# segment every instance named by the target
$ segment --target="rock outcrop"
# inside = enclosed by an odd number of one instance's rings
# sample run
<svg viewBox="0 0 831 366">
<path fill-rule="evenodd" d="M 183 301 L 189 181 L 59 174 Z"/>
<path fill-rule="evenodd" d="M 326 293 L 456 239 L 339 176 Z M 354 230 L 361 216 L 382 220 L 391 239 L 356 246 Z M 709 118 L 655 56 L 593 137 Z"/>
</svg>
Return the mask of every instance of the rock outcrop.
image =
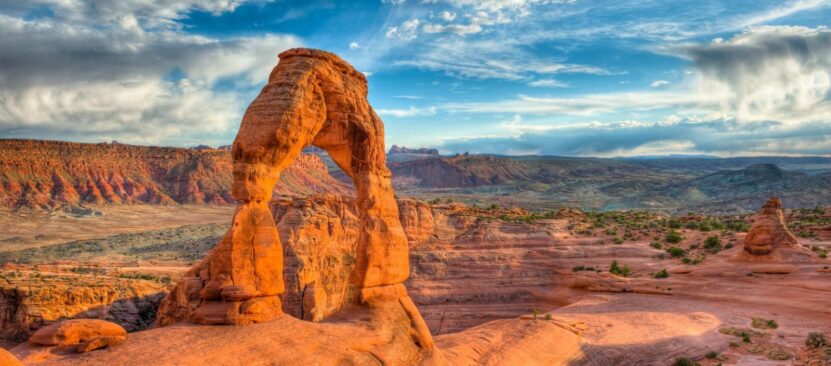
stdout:
<svg viewBox="0 0 831 366">
<path fill-rule="evenodd" d="M 4 349 L 0 348 L 0 365 L 7 366 L 22 366 L 25 365 L 21 362 L 13 355 Z"/>
<path fill-rule="evenodd" d="M 799 244 L 796 238 L 788 229 L 782 209 L 782 204 L 780 200 L 774 197 L 767 201 L 756 216 L 750 230 L 745 238 L 744 249 L 747 253 L 754 255 L 768 255 L 778 248 L 793 247 Z"/>
<path fill-rule="evenodd" d="M 354 304 L 376 310 L 382 319 L 405 313 L 410 329 L 387 329 L 405 339 L 413 339 L 418 349 L 429 350 L 433 348 L 432 337 L 403 284 L 409 275 L 407 238 L 402 228 L 385 158 L 383 123 L 367 102 L 367 84 L 364 76 L 334 54 L 318 50 L 292 49 L 281 54 L 279 63 L 271 73 L 268 83 L 247 109 L 232 148 L 233 164 L 232 196 L 240 202 L 231 227 L 222 242 L 201 262 L 185 276 L 160 307 L 158 324 L 166 325 L 186 317 L 194 322 L 212 324 L 249 324 L 273 319 L 281 313 L 280 294 L 284 293 L 282 251 L 279 235 L 268 206 L 274 187 L 286 167 L 300 155 L 303 148 L 313 145 L 326 150 L 337 165 L 353 180 L 357 193 L 358 239 L 348 285 L 355 289 Z M 389 319 L 379 323 L 384 327 L 401 322 Z"/>
<path fill-rule="evenodd" d="M 28 140 L 0 140 L 0 207 L 53 209 L 64 205 L 95 204 L 160 204 L 189 203 L 227 205 L 236 203 L 231 194 L 232 172 L 232 159 L 229 151 L 218 149 L 190 149 L 163 147 L 135 146 L 115 143 L 89 144 L 67 142 Z M 323 161 L 317 156 L 304 154 L 287 167 L 275 193 L 281 195 L 302 195 L 325 192 L 346 193 L 352 191 L 349 187 L 331 177 Z"/>
<path fill-rule="evenodd" d="M 123 337 L 127 334 L 125 329 L 114 323 L 97 319 L 73 319 L 56 323 L 40 329 L 29 338 L 29 343 L 46 346 L 54 346 L 77 345 L 88 342 L 99 337 Z"/>
<path fill-rule="evenodd" d="M 152 323 L 155 311 L 167 288 L 157 282 L 102 276 L 48 273 L 25 270 L 7 270 L 0 273 L 0 338 L 12 341 L 26 340 L 35 330 L 64 319 L 80 318 L 103 319 L 115 322 L 129 331 L 135 331 L 143 329 Z"/>
</svg>

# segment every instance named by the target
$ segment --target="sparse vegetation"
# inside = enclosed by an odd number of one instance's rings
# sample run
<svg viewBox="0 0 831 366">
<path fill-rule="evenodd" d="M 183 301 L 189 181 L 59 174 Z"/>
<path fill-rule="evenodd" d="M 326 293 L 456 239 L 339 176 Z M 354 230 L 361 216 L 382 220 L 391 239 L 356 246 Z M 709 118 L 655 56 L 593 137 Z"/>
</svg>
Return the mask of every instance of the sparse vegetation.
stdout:
<svg viewBox="0 0 831 366">
<path fill-rule="evenodd" d="M 704 248 L 712 253 L 717 253 L 722 250 L 722 245 L 721 241 L 718 236 L 710 236 L 705 240 L 704 244 Z"/>
<path fill-rule="evenodd" d="M 662 248 L 662 244 L 660 242 L 654 241 L 649 245 L 652 247 L 656 249 L 660 249 Z"/>
<path fill-rule="evenodd" d="M 663 269 L 654 274 L 654 278 L 659 279 L 668 278 L 669 276 L 669 274 L 666 269 Z"/>
<path fill-rule="evenodd" d="M 675 244 L 680 243 L 683 239 L 683 238 L 680 233 L 679 233 L 675 231 L 671 231 L 666 234 L 666 235 L 664 240 L 669 243 Z"/>
<path fill-rule="evenodd" d="M 616 259 L 611 263 L 610 267 L 609 272 L 616 275 L 624 277 L 629 277 L 630 273 L 630 268 L 626 265 L 620 266 Z"/>
<path fill-rule="evenodd" d="M 761 318 L 753 318 L 751 324 L 752 328 L 763 329 L 776 329 L 778 328 L 778 324 L 775 320 L 771 319 L 770 320 Z"/>
<path fill-rule="evenodd" d="M 683 257 L 687 254 L 686 250 L 683 249 L 679 247 L 673 246 L 666 249 L 667 253 L 669 253 L 671 257 L 676 258 Z"/>
<path fill-rule="evenodd" d="M 822 347 L 828 344 L 826 338 L 824 334 L 819 332 L 810 332 L 805 340 L 805 344 L 809 349 L 813 349 L 817 348 Z"/>
<path fill-rule="evenodd" d="M 675 359 L 674 366 L 699 366 L 701 365 L 697 362 L 687 357 L 680 357 Z"/>
</svg>

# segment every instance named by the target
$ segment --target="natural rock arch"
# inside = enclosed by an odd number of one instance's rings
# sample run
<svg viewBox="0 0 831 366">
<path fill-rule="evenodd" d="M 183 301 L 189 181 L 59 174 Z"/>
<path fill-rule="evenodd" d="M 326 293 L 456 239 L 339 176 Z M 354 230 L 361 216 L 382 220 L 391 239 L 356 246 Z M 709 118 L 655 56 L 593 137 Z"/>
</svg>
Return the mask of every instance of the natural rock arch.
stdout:
<svg viewBox="0 0 831 366">
<path fill-rule="evenodd" d="M 409 275 L 407 239 L 398 219 L 398 213 L 385 156 L 383 123 L 368 103 L 366 77 L 335 55 L 324 51 L 303 49 L 291 49 L 280 54 L 280 62 L 270 75 L 268 83 L 246 111 L 232 150 L 234 165 L 232 195 L 243 202 L 267 202 L 282 170 L 298 157 L 305 146 L 312 145 L 325 149 L 342 170 L 353 179 L 357 193 L 357 202 L 360 209 L 361 232 L 358 245 L 356 264 L 351 281 L 358 289 L 403 283 Z"/>
<path fill-rule="evenodd" d="M 325 149 L 344 172 L 352 178 L 356 188 L 360 227 L 355 266 L 349 280 L 357 291 L 356 302 L 383 308 L 391 303 L 402 308 L 409 318 L 419 344 L 425 348 L 433 348 L 433 343 L 429 331 L 403 285 L 409 274 L 407 238 L 401 226 L 384 150 L 384 131 L 382 122 L 367 101 L 367 84 L 365 76 L 334 54 L 319 50 L 292 49 L 279 54 L 280 61 L 270 74 L 268 83 L 246 111 L 232 149 L 234 163 L 232 195 L 241 202 L 235 213 L 232 226 L 218 245 L 203 260 L 187 273 L 162 303 L 158 312 L 157 325 L 165 325 L 185 319 L 204 324 L 247 324 L 270 320 L 282 313 L 279 295 L 284 293 L 282 251 L 279 237 L 268 203 L 282 171 L 301 154 L 302 148 L 312 145 Z"/>
</svg>

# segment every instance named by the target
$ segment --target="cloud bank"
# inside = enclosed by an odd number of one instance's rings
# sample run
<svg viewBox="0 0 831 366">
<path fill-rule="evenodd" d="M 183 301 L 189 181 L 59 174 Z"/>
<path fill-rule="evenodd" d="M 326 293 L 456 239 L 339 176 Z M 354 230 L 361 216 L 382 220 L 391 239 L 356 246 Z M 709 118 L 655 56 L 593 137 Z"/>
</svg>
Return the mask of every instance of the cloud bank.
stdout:
<svg viewBox="0 0 831 366">
<path fill-rule="evenodd" d="M 0 136 L 49 138 L 88 141 L 117 140 L 130 143 L 183 145 L 227 142 L 229 133 L 238 125 L 245 102 L 239 95 L 264 82 L 280 51 L 302 44 L 297 37 L 274 34 L 220 39 L 189 34 L 183 31 L 179 20 L 189 11 L 197 10 L 218 13 L 233 10 L 240 2 L 185 1 L 162 5 L 148 1 L 102 3 L 42 1 L 0 9 L 0 95 Z M 51 11 L 42 16 L 32 16 L 33 12 L 44 7 Z"/>
</svg>

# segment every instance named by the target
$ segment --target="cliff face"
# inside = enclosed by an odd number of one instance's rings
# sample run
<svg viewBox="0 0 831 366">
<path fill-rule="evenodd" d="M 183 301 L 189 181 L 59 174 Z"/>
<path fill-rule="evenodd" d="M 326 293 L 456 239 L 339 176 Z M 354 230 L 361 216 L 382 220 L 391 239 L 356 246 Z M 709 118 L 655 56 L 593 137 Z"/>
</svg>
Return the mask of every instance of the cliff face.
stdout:
<svg viewBox="0 0 831 366">
<path fill-rule="evenodd" d="M 547 261 L 545 257 L 528 257 L 527 253 L 548 240 L 544 229 L 533 228 L 529 225 L 493 219 L 498 216 L 521 216 L 528 213 L 516 209 L 483 210 L 455 203 L 432 204 L 412 199 L 400 199 L 398 203 L 400 219 L 410 245 L 411 274 L 407 287 L 432 331 L 437 334 L 456 331 L 496 319 L 513 317 L 543 306 L 545 302 L 531 293 L 541 285 L 552 284 L 553 272 L 540 263 L 522 263 L 526 261 Z M 283 296 L 283 308 L 286 313 L 305 320 L 319 321 L 336 312 L 354 296 L 354 289 L 349 286 L 348 275 L 354 267 L 354 254 L 359 235 L 357 209 L 353 200 L 335 195 L 319 195 L 300 199 L 276 201 L 272 208 L 284 248 L 286 290 Z M 495 276 L 502 279 L 499 283 L 492 283 Z M 566 230 L 552 226 L 550 230 Z"/>
<path fill-rule="evenodd" d="M 191 203 L 224 205 L 235 202 L 230 193 L 232 169 L 230 152 L 222 149 L 193 149 L 137 146 L 118 144 L 87 144 L 51 141 L 23 140 L 0 140 L 0 206 L 14 208 L 25 207 L 49 209 L 60 206 L 86 203 L 101 204 L 105 203 L 126 204 L 146 203 L 155 204 Z M 324 163 L 316 156 L 304 155 L 287 169 L 275 193 L 279 195 L 302 195 L 320 192 L 346 193 L 350 190 L 346 185 L 330 177 Z"/>
<path fill-rule="evenodd" d="M 90 318 L 105 319 L 118 323 L 129 331 L 141 330 L 150 325 L 155 315 L 155 311 L 166 289 L 163 285 L 151 281 L 135 280 L 102 276 L 41 272 L 29 270 L 5 270 L 0 275 L 0 338 L 10 340 L 22 340 L 28 338 L 36 329 L 66 318 Z"/>
</svg>

